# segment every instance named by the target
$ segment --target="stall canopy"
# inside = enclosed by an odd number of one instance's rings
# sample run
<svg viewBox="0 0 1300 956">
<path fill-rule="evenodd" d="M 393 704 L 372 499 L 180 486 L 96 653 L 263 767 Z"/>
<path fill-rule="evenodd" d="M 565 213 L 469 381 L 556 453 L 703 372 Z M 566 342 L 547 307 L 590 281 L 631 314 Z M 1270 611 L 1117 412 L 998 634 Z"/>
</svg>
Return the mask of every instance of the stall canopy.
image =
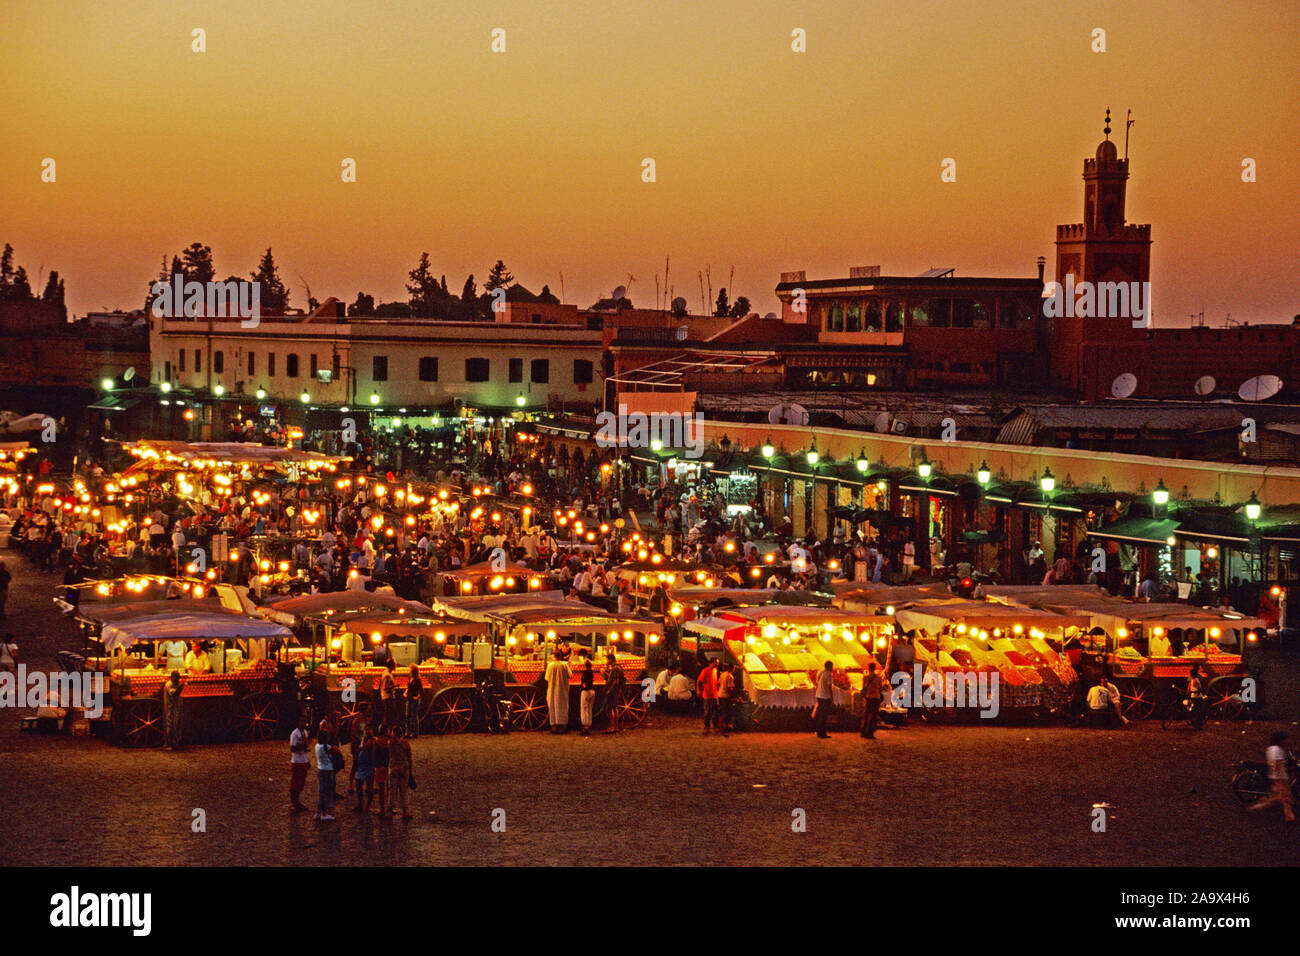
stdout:
<svg viewBox="0 0 1300 956">
<path fill-rule="evenodd" d="M 898 608 L 915 605 L 957 600 L 945 585 L 914 585 L 910 586 L 864 585 L 854 582 L 837 582 L 835 586 L 836 594 L 833 604 L 847 610 L 866 610 L 891 607 Z"/>
<path fill-rule="evenodd" d="M 1165 627 L 1201 630 L 1221 629 L 1220 642 L 1231 643 L 1230 631 L 1264 627 L 1264 621 L 1234 612 L 1174 603 L 1150 603 L 1112 596 L 1096 588 L 1084 586 L 1029 587 L 997 586 L 988 589 L 989 599 L 1018 607 L 1040 609 L 1058 613 L 1087 615 L 1090 627 L 1099 628 L 1117 637 L 1119 629 L 1148 624 L 1160 624 Z"/>
<path fill-rule="evenodd" d="M 534 610 L 545 610 L 556 613 L 583 613 L 590 610 L 590 606 L 577 600 L 566 599 L 561 591 L 554 590 L 538 593 L 476 596 L 459 598 L 433 598 L 433 609 L 464 620 L 491 621 L 499 614 Z"/>
<path fill-rule="evenodd" d="M 981 602 L 955 602 L 914 607 L 897 612 L 898 623 L 905 630 L 922 629 L 934 635 L 952 623 L 988 629 L 1001 628 L 1011 631 L 1018 625 L 1025 631 L 1036 628 L 1042 630 L 1053 630 L 1071 627 L 1088 627 L 1089 616 L 1083 613 L 1063 614 L 1042 610 Z"/>
<path fill-rule="evenodd" d="M 748 623 L 719 617 L 707 617 L 686 622 L 683 626 L 685 631 L 715 640 L 738 639 L 743 638 L 745 629 L 750 625 Z"/>
<path fill-rule="evenodd" d="M 803 590 L 725 588 L 697 586 L 672 587 L 670 593 L 674 600 L 695 606 L 709 605 L 714 607 L 735 606 L 751 606 L 767 604 L 829 606 L 830 598 L 824 594 Z"/>
<path fill-rule="evenodd" d="M 252 618 L 227 610 L 207 610 L 125 617 L 103 627 L 100 635 L 106 651 L 110 653 L 119 648 L 129 648 L 137 643 L 173 639 L 191 640 L 292 639 L 293 635 L 286 627 L 269 621 Z"/>
<path fill-rule="evenodd" d="M 260 610 L 265 618 L 292 626 L 305 617 L 361 610 L 370 610 L 390 612 L 401 611 L 416 614 L 429 614 L 433 609 L 421 603 L 400 598 L 389 588 L 381 588 L 373 592 L 357 591 L 346 591 L 304 595 L 272 602 Z"/>
</svg>

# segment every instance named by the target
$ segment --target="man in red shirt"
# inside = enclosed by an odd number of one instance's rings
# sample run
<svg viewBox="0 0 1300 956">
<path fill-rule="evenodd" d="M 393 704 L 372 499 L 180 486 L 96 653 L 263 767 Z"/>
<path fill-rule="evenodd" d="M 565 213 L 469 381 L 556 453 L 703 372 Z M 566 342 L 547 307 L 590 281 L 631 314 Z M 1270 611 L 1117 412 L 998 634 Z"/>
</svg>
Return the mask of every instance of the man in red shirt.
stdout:
<svg viewBox="0 0 1300 956">
<path fill-rule="evenodd" d="M 704 710 L 704 731 L 707 735 L 717 722 L 717 670 L 716 661 L 710 661 L 697 678 L 697 693 L 703 702 Z"/>
</svg>

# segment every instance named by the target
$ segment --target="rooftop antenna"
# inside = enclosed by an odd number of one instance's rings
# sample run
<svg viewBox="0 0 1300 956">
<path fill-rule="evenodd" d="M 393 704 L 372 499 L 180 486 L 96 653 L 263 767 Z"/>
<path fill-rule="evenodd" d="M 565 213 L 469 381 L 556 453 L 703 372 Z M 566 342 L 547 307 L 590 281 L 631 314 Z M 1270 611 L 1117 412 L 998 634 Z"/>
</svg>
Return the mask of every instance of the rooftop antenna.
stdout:
<svg viewBox="0 0 1300 956">
<path fill-rule="evenodd" d="M 707 308 L 704 289 L 704 275 L 702 271 L 698 273 L 702 306 L 702 310 L 701 314 L 707 314 Z"/>
<path fill-rule="evenodd" d="M 1129 130 L 1135 121 L 1132 118 L 1132 112 L 1130 108 L 1127 112 L 1125 142 L 1125 152 L 1124 157 L 1127 162 L 1129 156 Z"/>
<path fill-rule="evenodd" d="M 1109 136 L 1111 132 L 1111 128 L 1110 124 L 1111 120 L 1110 115 L 1110 109 L 1109 106 L 1106 110 L 1105 123 L 1104 132 L 1107 140 L 1109 140 Z"/>
<path fill-rule="evenodd" d="M 564 279 L 562 271 L 559 272 L 559 277 L 561 288 L 561 302 L 566 301 L 566 298 L 564 288 Z"/>
<path fill-rule="evenodd" d="M 669 283 L 669 257 L 666 253 L 665 260 L 665 273 L 664 277 L 665 297 L 665 308 L 667 308 L 671 302 L 671 293 L 672 289 Z"/>
</svg>

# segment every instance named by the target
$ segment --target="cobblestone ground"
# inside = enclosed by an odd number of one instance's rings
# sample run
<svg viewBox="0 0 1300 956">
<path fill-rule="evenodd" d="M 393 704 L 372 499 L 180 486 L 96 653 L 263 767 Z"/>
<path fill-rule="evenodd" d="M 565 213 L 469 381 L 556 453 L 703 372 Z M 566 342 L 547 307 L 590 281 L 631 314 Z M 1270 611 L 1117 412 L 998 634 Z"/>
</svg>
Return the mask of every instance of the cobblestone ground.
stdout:
<svg viewBox="0 0 1300 956">
<path fill-rule="evenodd" d="M 1060 727 L 914 727 L 882 731 L 873 743 L 845 733 L 821 742 L 811 734 L 744 734 L 708 738 L 687 718 L 658 716 L 636 731 L 610 736 L 529 734 L 423 737 L 414 744 L 419 790 L 412 794 L 415 821 L 388 821 L 339 809 L 337 822 L 323 825 L 287 812 L 288 752 L 285 742 L 194 747 L 179 753 L 120 750 L 98 740 L 19 733 L 17 711 L 0 710 L 0 865 L 701 864 L 870 864 L 1295 865 L 1300 862 L 1300 828 L 1285 827 L 1278 810 L 1248 816 L 1230 793 L 1230 763 L 1246 755 L 1257 760 L 1273 723 L 1213 723 L 1202 733 L 1148 723 L 1113 732 Z M 35 574 L 20 556 L 5 554 L 13 575 L 8 622 L 30 666 L 52 667 L 57 649 L 76 647 L 73 628 L 51 605 L 54 577 Z M 1113 804 L 1106 833 L 1091 832 L 1091 805 Z M 190 822 L 196 807 L 206 812 L 207 831 L 194 834 Z M 806 811 L 806 832 L 792 832 L 795 809 Z M 492 832 L 493 812 L 505 810 L 505 832 Z M 315 800 L 314 774 L 304 798 Z"/>
</svg>

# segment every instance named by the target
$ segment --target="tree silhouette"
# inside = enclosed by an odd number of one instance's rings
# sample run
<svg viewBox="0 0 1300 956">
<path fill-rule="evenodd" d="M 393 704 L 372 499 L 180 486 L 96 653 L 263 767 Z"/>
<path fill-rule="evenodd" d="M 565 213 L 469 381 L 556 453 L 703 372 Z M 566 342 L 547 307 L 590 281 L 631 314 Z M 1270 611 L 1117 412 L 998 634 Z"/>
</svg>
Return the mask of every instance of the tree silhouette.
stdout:
<svg viewBox="0 0 1300 956">
<path fill-rule="evenodd" d="M 56 270 L 51 270 L 45 289 L 41 297 L 44 302 L 54 305 L 58 310 L 62 321 L 67 321 L 67 310 L 65 302 L 65 294 L 64 283 Z"/>
<path fill-rule="evenodd" d="M 729 311 L 727 291 L 725 288 L 720 288 L 717 298 L 714 315 L 719 317 L 728 315 Z"/>
<path fill-rule="evenodd" d="M 205 284 L 213 279 L 215 272 L 211 247 L 195 241 L 181 253 L 182 270 L 187 281 L 196 281 Z"/>
<path fill-rule="evenodd" d="M 499 258 L 492 268 L 484 287 L 486 292 L 490 292 L 495 289 L 507 286 L 514 281 L 514 277 L 505 266 L 502 260 Z"/>
<path fill-rule="evenodd" d="M 749 314 L 751 310 L 751 305 L 746 296 L 739 296 L 730 308 L 730 315 L 733 317 L 743 318 Z"/>
<path fill-rule="evenodd" d="M 289 302 L 289 292 L 280 277 L 272 254 L 272 250 L 269 246 L 259 263 L 257 271 L 251 274 L 252 280 L 260 283 L 260 302 L 261 308 L 283 313 L 287 309 Z"/>
<path fill-rule="evenodd" d="M 359 291 L 355 302 L 347 308 L 347 313 L 349 317 L 367 317 L 374 316 L 375 312 L 375 304 L 374 297 Z"/>
</svg>

